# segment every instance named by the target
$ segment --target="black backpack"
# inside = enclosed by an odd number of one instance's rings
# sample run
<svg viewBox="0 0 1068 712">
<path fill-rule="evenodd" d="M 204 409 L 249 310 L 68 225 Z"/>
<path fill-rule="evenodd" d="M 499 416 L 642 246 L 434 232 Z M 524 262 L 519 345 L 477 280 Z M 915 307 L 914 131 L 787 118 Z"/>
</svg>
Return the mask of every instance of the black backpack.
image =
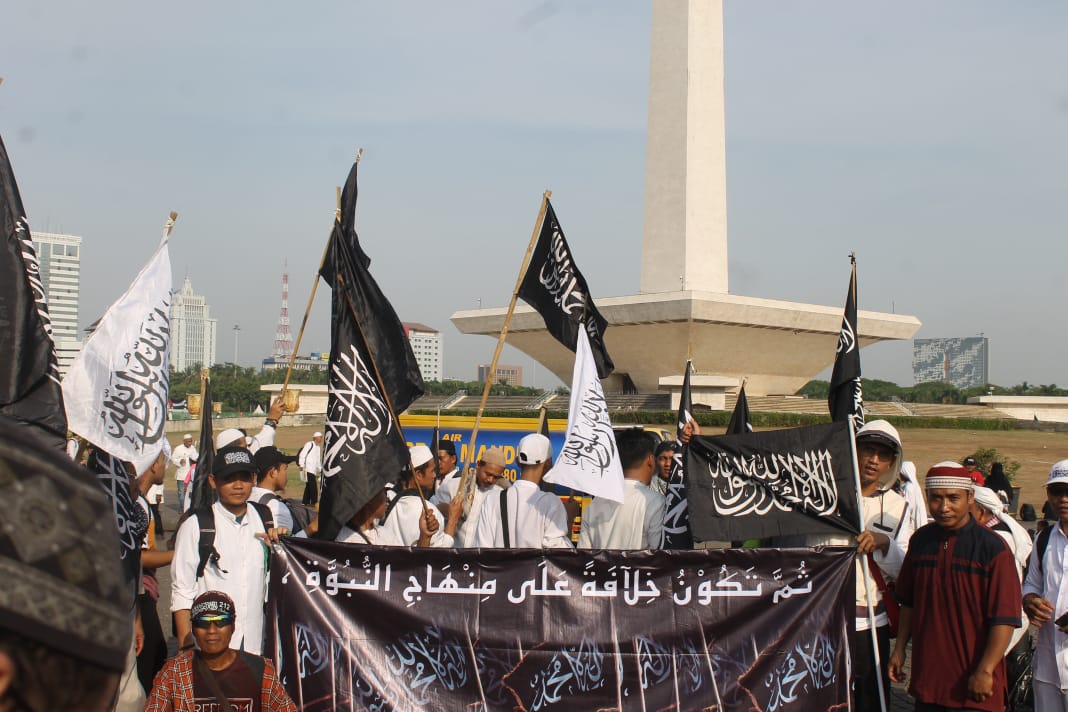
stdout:
<svg viewBox="0 0 1068 712">
<path fill-rule="evenodd" d="M 216 530 L 213 510 L 209 507 L 194 510 L 193 514 L 196 518 L 200 534 L 198 546 L 199 560 L 196 572 L 196 579 L 201 578 L 208 563 L 213 561 L 218 567 L 220 556 L 214 546 Z M 273 515 L 267 506 L 258 502 L 249 501 L 247 504 L 255 510 L 260 518 L 266 531 L 274 527 Z"/>
<path fill-rule="evenodd" d="M 290 534 L 295 534 L 303 530 L 318 516 L 318 512 L 315 508 L 305 504 L 294 498 L 283 498 L 272 492 L 259 497 L 258 503 L 267 506 L 270 501 L 275 500 L 281 501 L 287 508 L 293 520 L 293 528 Z"/>
</svg>

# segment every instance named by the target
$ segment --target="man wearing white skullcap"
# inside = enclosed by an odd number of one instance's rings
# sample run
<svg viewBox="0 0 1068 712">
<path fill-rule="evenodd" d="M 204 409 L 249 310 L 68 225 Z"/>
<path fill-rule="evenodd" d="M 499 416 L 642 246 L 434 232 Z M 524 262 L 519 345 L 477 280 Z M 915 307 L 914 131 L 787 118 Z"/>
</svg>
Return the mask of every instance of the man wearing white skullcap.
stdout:
<svg viewBox="0 0 1068 712">
<path fill-rule="evenodd" d="M 437 507 L 423 500 L 429 500 L 434 493 L 437 473 L 432 451 L 425 445 L 417 445 L 409 448 L 411 468 L 405 472 L 400 491 L 388 504 L 382 519 L 382 527 L 388 538 L 409 547 L 418 543 L 421 534 L 419 522 L 421 517 L 432 516 L 436 521 L 436 525 L 430 528 L 434 531 L 429 542 L 432 547 L 452 547 L 462 511 L 463 498 L 454 498 L 449 507 L 449 518 L 446 522 Z"/>
<path fill-rule="evenodd" d="M 1021 626 L 1019 579 L 1015 560 L 1003 539 L 979 524 L 971 514 L 974 484 L 967 470 L 955 462 L 939 462 L 928 471 L 925 483 L 929 508 L 934 521 L 913 534 L 897 583 L 896 596 L 901 606 L 898 636 L 890 662 L 891 679 L 904 682 L 903 668 L 908 644 L 911 638 L 914 659 L 908 692 L 917 702 L 917 709 L 967 709 L 1003 712 L 1007 686 L 1004 654 L 1014 628 Z"/>
</svg>

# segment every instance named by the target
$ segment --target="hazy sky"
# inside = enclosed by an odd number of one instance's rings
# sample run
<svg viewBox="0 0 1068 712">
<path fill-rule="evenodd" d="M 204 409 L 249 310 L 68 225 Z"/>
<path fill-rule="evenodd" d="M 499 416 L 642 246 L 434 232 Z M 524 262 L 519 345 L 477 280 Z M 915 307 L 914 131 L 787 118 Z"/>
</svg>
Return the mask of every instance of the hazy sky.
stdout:
<svg viewBox="0 0 1068 712">
<path fill-rule="evenodd" d="M 333 220 L 335 194 L 359 146 L 364 147 L 357 226 L 374 273 L 403 320 L 427 323 L 445 334 L 446 376 L 474 380 L 476 363 L 490 361 L 493 340 L 460 335 L 447 318 L 455 310 L 507 304 L 544 189 L 552 188 L 554 206 L 595 298 L 638 292 L 651 5 L 648 0 L 393 2 L 187 2 L 174 5 L 121 1 L 87 2 L 8 3 L 0 52 L 0 129 L 14 165 L 32 229 L 83 236 L 81 324 L 84 328 L 123 291 L 150 255 L 169 210 L 180 212 L 171 247 L 176 289 L 187 273 L 219 319 L 218 360 L 234 359 L 233 325 L 240 324 L 239 362 L 252 366 L 271 351 L 279 309 L 282 266 L 288 260 L 294 336 Z M 1064 309 L 1068 246 L 1068 6 L 1060 1 L 905 0 L 881 3 L 726 0 L 725 15 L 730 291 L 742 295 L 841 306 L 848 281 L 848 252 L 857 251 L 860 308 L 914 314 L 924 323 L 917 337 L 988 335 L 992 381 L 1068 384 Z M 872 346 L 862 353 L 864 376 L 911 384 L 911 342 Z M 321 289 L 301 352 L 328 349 L 329 299 Z M 508 348 L 501 362 L 522 364 L 540 387 L 556 383 L 545 371 Z"/>
</svg>

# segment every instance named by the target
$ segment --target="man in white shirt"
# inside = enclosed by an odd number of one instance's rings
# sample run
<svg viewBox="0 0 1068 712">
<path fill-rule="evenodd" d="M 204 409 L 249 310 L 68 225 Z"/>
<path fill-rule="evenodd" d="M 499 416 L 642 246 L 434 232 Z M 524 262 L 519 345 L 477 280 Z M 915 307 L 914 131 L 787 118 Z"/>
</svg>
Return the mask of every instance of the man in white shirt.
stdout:
<svg viewBox="0 0 1068 712">
<path fill-rule="evenodd" d="M 175 624 L 179 644 L 183 649 L 192 645 L 190 611 L 193 599 L 199 594 L 209 590 L 219 590 L 229 594 L 243 612 L 236 625 L 233 640 L 234 647 L 256 654 L 262 651 L 264 623 L 263 608 L 266 592 L 267 540 L 277 541 L 278 536 L 288 534 L 285 528 L 267 528 L 258 505 L 249 506 L 248 502 L 255 479 L 256 467 L 248 450 L 240 447 L 223 447 L 215 454 L 214 473 L 208 475 L 209 485 L 218 492 L 218 500 L 210 509 L 214 524 L 213 551 L 199 575 L 201 531 L 198 515 L 190 516 L 178 530 L 172 567 L 171 611 L 175 613 Z"/>
<path fill-rule="evenodd" d="M 318 477 L 321 473 L 322 467 L 322 450 L 323 438 L 322 433 L 317 431 L 312 435 L 312 440 L 305 443 L 298 455 L 298 464 L 301 469 L 301 481 L 305 483 L 305 488 L 302 499 L 302 503 L 308 505 L 315 505 L 318 501 Z"/>
<path fill-rule="evenodd" d="M 430 541 L 430 546 L 448 548 L 454 546 L 454 538 L 462 511 L 462 501 L 455 499 L 449 504 L 447 521 L 435 506 L 424 500 L 433 497 L 436 478 L 435 464 L 431 450 L 426 445 L 418 445 L 408 448 L 412 470 L 406 473 L 400 489 L 388 503 L 382 517 L 382 529 L 387 532 L 389 541 L 398 541 L 405 546 L 416 545 L 421 535 L 420 520 L 428 510 L 437 521 L 437 528 Z"/>
<path fill-rule="evenodd" d="M 452 482 L 451 491 L 454 496 L 460 477 L 460 473 L 457 466 L 457 457 L 455 447 L 455 443 L 450 440 L 442 439 L 437 443 L 439 480 L 438 493 Z"/>
<path fill-rule="evenodd" d="M 385 487 L 349 520 L 348 524 L 342 527 L 335 538 L 336 542 L 388 546 L 406 546 L 396 538 L 396 532 L 376 523 L 384 517 L 388 502 Z M 420 518 L 419 525 L 420 535 L 415 545 L 421 547 L 431 547 L 431 540 L 438 528 L 438 520 L 428 508 Z M 296 535 L 300 537 L 304 533 Z"/>
<path fill-rule="evenodd" d="M 665 497 L 649 487 L 656 470 L 654 460 L 654 444 L 652 436 L 637 427 L 616 433 L 616 441 L 624 477 L 624 502 L 620 504 L 601 497 L 594 498 L 583 514 L 578 548 L 641 550 L 662 548 L 663 524 L 665 513 Z"/>
<path fill-rule="evenodd" d="M 470 548 L 474 546 L 475 532 L 481 507 L 486 496 L 505 488 L 499 486 L 503 478 L 506 462 L 503 450 L 499 447 L 491 447 L 484 451 L 481 459 L 477 462 L 474 477 L 474 487 L 468 496 L 469 502 L 462 505 L 467 509 L 467 515 L 461 522 L 457 530 L 455 546 L 462 548 Z M 460 478 L 446 478 L 429 501 L 437 506 L 446 518 L 449 512 L 449 506 L 457 496 Z"/>
<path fill-rule="evenodd" d="M 1068 621 L 1061 619 L 1068 611 L 1068 579 L 1065 575 L 1068 521 L 1068 460 L 1061 460 L 1052 465 L 1046 485 L 1047 498 L 1058 518 L 1057 523 L 1036 537 L 1033 555 L 1029 563 L 1023 587 L 1023 604 L 1030 621 L 1039 628 L 1033 659 L 1033 675 L 1034 709 L 1044 711 L 1068 711 Z"/>
<path fill-rule="evenodd" d="M 517 452 L 517 462 L 520 468 L 520 480 L 499 495 L 495 493 L 484 498 L 476 527 L 474 545 L 481 548 L 568 548 L 572 546 L 568 531 L 569 518 L 564 506 L 556 495 L 539 490 L 542 478 L 552 465 L 552 450 L 549 438 L 535 432 L 526 436 L 520 441 Z"/>
<path fill-rule="evenodd" d="M 664 440 L 657 445 L 654 454 L 656 466 L 656 473 L 649 486 L 655 491 L 666 496 L 675 454 L 678 446 L 675 440 Z"/>
<path fill-rule="evenodd" d="M 187 433 L 183 437 L 182 444 L 174 448 L 170 458 L 175 467 L 175 477 L 177 485 L 179 508 L 186 499 L 186 481 L 190 467 L 198 460 L 198 453 L 193 443 L 192 435 Z"/>
<path fill-rule="evenodd" d="M 296 531 L 290 509 L 276 492 L 284 492 L 288 476 L 288 464 L 295 462 L 295 457 L 286 455 L 273 446 L 266 446 L 259 449 L 253 456 L 258 472 L 256 484 L 251 490 L 250 501 L 267 505 L 272 513 L 276 527 Z"/>
</svg>

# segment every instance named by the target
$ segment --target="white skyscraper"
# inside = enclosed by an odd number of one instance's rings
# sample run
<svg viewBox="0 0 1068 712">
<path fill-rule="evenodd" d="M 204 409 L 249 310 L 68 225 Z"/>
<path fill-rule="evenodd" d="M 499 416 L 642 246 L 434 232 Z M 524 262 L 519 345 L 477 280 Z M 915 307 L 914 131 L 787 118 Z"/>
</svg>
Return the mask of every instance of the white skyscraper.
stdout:
<svg viewBox="0 0 1068 712">
<path fill-rule="evenodd" d="M 443 370 L 443 346 L 441 333 L 425 324 L 405 322 L 403 326 L 407 334 L 424 381 L 441 381 Z"/>
<path fill-rule="evenodd" d="M 31 230 L 34 248 L 38 257 L 41 278 L 44 285 L 61 374 L 65 374 L 81 347 L 79 328 L 80 256 L 81 237 L 72 235 L 37 232 Z"/>
<path fill-rule="evenodd" d="M 204 296 L 194 294 L 190 280 L 187 275 L 180 289 L 173 294 L 171 310 L 171 369 L 175 371 L 183 371 L 193 366 L 210 367 L 215 365 L 217 324 L 217 319 L 210 318 L 210 310 Z"/>
</svg>

